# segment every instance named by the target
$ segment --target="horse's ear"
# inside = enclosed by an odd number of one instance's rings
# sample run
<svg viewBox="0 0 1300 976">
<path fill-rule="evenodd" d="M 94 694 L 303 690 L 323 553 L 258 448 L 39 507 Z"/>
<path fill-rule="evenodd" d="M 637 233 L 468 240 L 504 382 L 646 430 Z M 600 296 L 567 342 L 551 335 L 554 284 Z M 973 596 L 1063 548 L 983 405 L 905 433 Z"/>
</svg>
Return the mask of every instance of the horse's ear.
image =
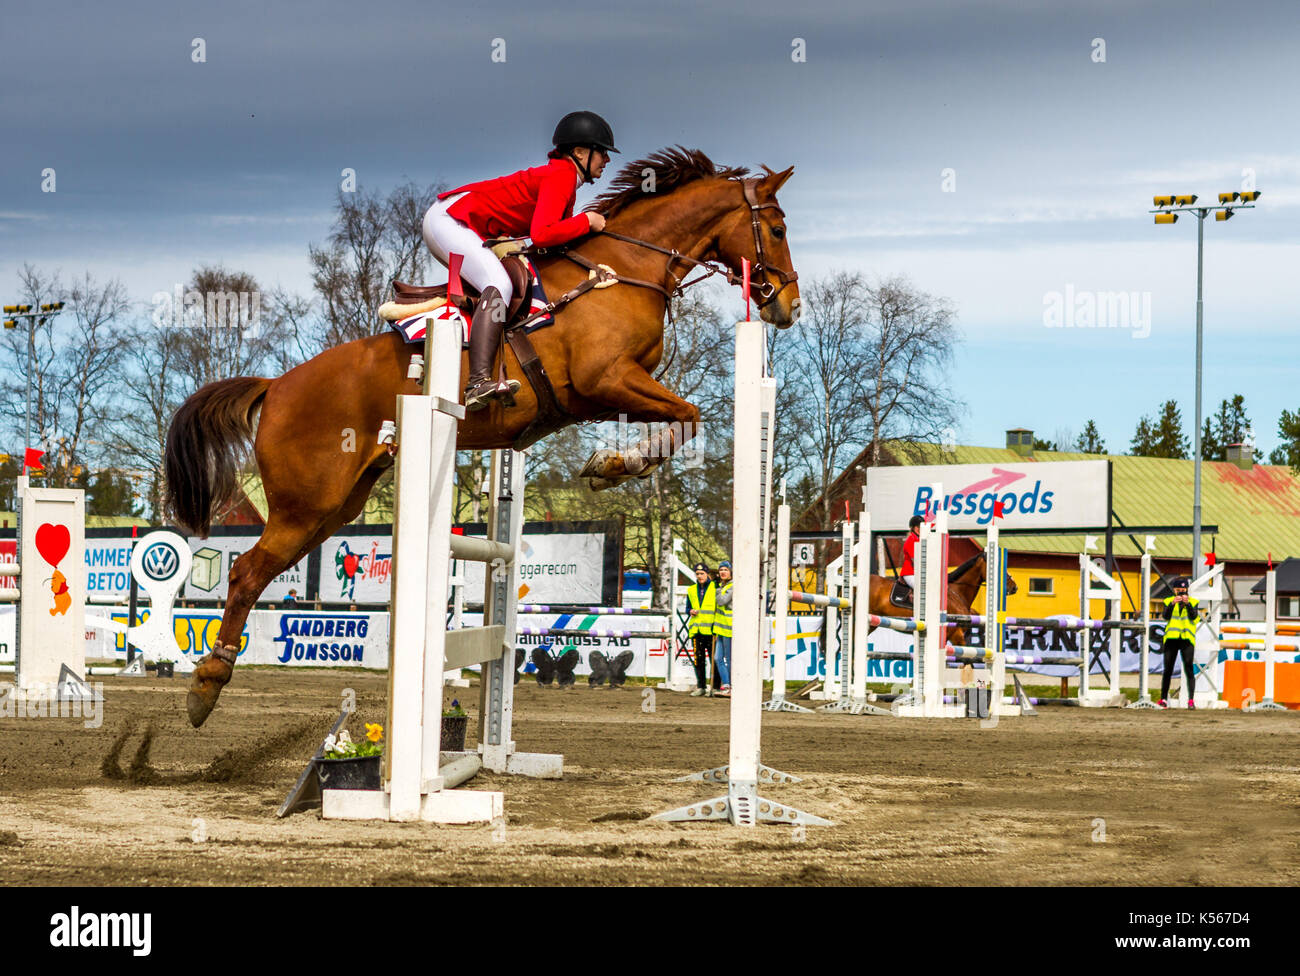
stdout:
<svg viewBox="0 0 1300 976">
<path fill-rule="evenodd" d="M 764 182 L 770 184 L 770 191 L 775 195 L 792 174 L 794 167 L 792 166 L 781 172 L 777 173 L 764 164 L 762 167 L 766 173 L 767 177 Z"/>
</svg>

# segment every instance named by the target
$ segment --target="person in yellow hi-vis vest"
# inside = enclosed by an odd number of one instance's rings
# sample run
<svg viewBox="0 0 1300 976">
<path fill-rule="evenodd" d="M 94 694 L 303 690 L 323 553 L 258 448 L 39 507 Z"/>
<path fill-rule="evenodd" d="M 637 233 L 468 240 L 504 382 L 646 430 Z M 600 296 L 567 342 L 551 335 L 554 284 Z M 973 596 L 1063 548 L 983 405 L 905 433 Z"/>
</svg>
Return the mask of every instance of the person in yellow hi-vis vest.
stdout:
<svg viewBox="0 0 1300 976">
<path fill-rule="evenodd" d="M 688 588 L 687 597 L 689 612 L 688 631 L 694 646 L 694 666 L 697 679 L 697 688 L 690 693 L 692 697 L 711 696 L 713 689 L 708 678 L 707 660 L 712 651 L 714 624 L 716 609 L 716 586 L 711 577 L 708 566 L 703 563 L 697 563 L 694 568 L 696 576 L 696 585 Z"/>
<path fill-rule="evenodd" d="M 1163 617 L 1166 622 L 1162 646 L 1164 663 L 1159 707 L 1167 708 L 1167 700 L 1174 664 L 1180 655 L 1182 659 L 1184 688 L 1186 692 L 1187 708 L 1194 708 L 1195 678 L 1195 638 L 1199 613 L 1199 600 L 1188 596 L 1188 582 L 1186 578 L 1178 578 L 1171 583 L 1174 595 L 1163 600 Z"/>
<path fill-rule="evenodd" d="M 730 658 L 732 639 L 732 569 L 729 561 L 724 560 L 719 565 L 718 574 L 719 578 L 714 623 L 713 651 L 715 668 L 722 686 L 718 693 L 722 697 L 730 697 Z"/>
</svg>

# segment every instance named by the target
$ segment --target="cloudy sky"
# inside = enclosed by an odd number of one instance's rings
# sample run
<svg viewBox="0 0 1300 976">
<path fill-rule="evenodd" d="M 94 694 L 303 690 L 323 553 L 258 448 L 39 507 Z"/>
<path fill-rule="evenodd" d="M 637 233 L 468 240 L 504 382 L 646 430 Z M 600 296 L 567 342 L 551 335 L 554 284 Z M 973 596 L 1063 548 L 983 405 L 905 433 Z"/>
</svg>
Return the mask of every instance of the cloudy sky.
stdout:
<svg viewBox="0 0 1300 976">
<path fill-rule="evenodd" d="M 1139 416 L 1176 397 L 1189 427 L 1194 397 L 1195 220 L 1156 228 L 1147 212 L 1153 192 L 1199 193 L 1203 200 L 1256 181 L 1262 205 L 1206 227 L 1206 404 L 1244 392 L 1261 449 L 1274 447 L 1279 411 L 1299 408 L 1300 128 L 1295 105 L 1300 6 L 1292 2 L 1186 3 L 877 2 L 599 3 L 474 2 L 157 3 L 71 4 L 58 0 L 2 14 L 5 57 L 0 69 L 0 288 L 9 295 L 21 264 L 122 279 L 141 303 L 208 262 L 251 272 L 264 285 L 308 291 L 307 244 L 325 239 L 343 169 L 354 169 L 363 186 L 385 190 L 402 181 L 461 183 L 537 163 L 559 114 L 585 106 L 612 120 L 625 159 L 674 143 L 698 146 L 723 163 L 796 168 L 782 195 L 796 267 L 804 277 L 847 268 L 875 277 L 897 274 L 954 303 L 964 338 L 949 385 L 971 406 L 958 440 L 996 446 L 1005 428 L 1025 425 L 1048 437 L 1095 417 L 1110 450 L 1124 450 Z M 1111 328 L 1048 328 L 1044 303 L 1071 294 L 1132 293 L 1139 319 Z M 56 192 L 43 192 L 43 172 L 53 169 Z"/>
</svg>

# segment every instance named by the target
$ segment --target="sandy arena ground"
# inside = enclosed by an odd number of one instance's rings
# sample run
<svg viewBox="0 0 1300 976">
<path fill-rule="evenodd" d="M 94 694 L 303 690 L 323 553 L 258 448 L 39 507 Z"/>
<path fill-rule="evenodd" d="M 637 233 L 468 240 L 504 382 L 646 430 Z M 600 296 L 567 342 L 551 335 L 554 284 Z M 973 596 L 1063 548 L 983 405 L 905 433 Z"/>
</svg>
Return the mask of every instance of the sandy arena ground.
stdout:
<svg viewBox="0 0 1300 976">
<path fill-rule="evenodd" d="M 929 721 L 845 716 L 765 715 L 763 760 L 805 781 L 764 789 L 765 795 L 832 819 L 835 827 L 808 828 L 802 841 L 791 828 L 649 823 L 646 816 L 718 793 L 703 783 L 672 783 L 672 777 L 726 762 L 728 702 L 659 692 L 654 713 L 642 712 L 642 690 L 541 689 L 528 677 L 517 686 L 515 738 L 521 750 L 565 754 L 563 781 L 533 781 L 482 774 L 468 785 L 505 791 L 506 829 L 405 824 L 323 822 L 314 811 L 277 821 L 272 815 L 338 711 L 341 689 L 356 688 L 361 708 L 350 727 L 384 719 L 385 676 L 373 673 L 239 671 L 204 729 L 193 731 L 183 717 L 184 679 L 109 679 L 103 727 L 86 730 L 81 719 L 0 718 L 0 885 L 593 884 L 1300 885 L 1300 714 L 1055 709 L 982 731 L 976 721 Z M 475 739 L 477 688 L 461 697 L 471 711 L 470 740 Z"/>
</svg>

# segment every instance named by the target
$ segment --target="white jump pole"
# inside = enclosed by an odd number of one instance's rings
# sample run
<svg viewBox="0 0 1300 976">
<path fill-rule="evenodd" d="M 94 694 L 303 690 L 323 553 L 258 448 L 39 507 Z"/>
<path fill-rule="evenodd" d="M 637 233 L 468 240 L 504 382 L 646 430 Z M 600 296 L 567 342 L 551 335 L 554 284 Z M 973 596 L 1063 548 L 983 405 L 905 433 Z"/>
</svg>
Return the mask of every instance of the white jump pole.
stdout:
<svg viewBox="0 0 1300 976">
<path fill-rule="evenodd" d="M 855 589 L 854 543 L 856 526 L 852 521 L 847 520 L 841 524 L 840 596 L 848 604 L 836 618 L 841 623 L 838 627 L 837 655 L 838 669 L 836 692 L 832 701 L 817 710 L 824 712 L 852 712 L 852 694 L 853 668 L 855 664 L 854 639 L 854 622 L 857 616 L 853 609 L 852 599 Z M 827 654 L 826 665 L 829 677 L 831 668 L 831 657 Z M 827 631 L 829 636 L 831 629 L 828 623 Z"/>
<path fill-rule="evenodd" d="M 853 649 L 851 675 L 851 698 L 855 706 L 865 705 L 867 697 L 866 685 L 870 608 L 870 563 L 871 541 L 870 517 L 866 505 L 866 487 L 862 490 L 863 502 L 858 521 L 856 559 L 854 573 L 855 585 L 852 592 Z"/>
<path fill-rule="evenodd" d="M 759 584 L 760 588 L 760 619 L 763 635 L 767 636 L 766 611 L 771 563 L 770 537 L 772 516 L 774 458 L 776 415 L 776 381 L 765 368 L 761 383 L 762 422 L 761 431 L 762 459 L 760 512 L 761 536 Z M 765 675 L 772 666 L 771 642 L 765 640 L 762 645 L 762 655 L 759 661 L 767 663 L 760 675 Z M 759 700 L 761 704 L 761 676 Z"/>
<path fill-rule="evenodd" d="M 1198 635 L 1201 626 L 1207 627 L 1215 643 L 1208 665 L 1197 674 L 1204 688 L 1198 695 L 1197 708 L 1226 708 L 1230 705 L 1222 697 L 1223 662 L 1219 661 L 1217 642 L 1221 632 L 1223 597 L 1222 575 L 1224 566 L 1220 562 L 1189 583 L 1188 595 L 1197 598 L 1208 612 L 1202 612 L 1198 626 Z"/>
<path fill-rule="evenodd" d="M 867 491 L 865 485 L 862 490 L 862 507 L 858 522 L 858 537 L 853 589 L 851 594 L 852 606 L 852 686 L 849 709 L 852 714 L 893 715 L 891 710 L 871 703 L 868 698 L 867 685 L 868 654 L 870 631 L 871 601 L 870 597 L 872 540 L 870 518 L 866 503 Z"/>
<path fill-rule="evenodd" d="M 1001 547 L 997 523 L 994 519 L 988 526 L 985 551 L 986 565 L 984 620 L 984 645 L 986 653 L 992 655 L 988 666 L 991 671 L 990 713 L 1002 717 L 1016 717 L 1022 713 L 1019 701 L 1007 702 L 1003 700 L 1006 682 L 1005 629 L 1005 590 L 1008 567 L 1006 555 Z"/>
<path fill-rule="evenodd" d="M 773 688 L 771 699 L 763 705 L 764 710 L 811 713 L 810 709 L 786 700 L 786 675 L 788 651 L 788 611 L 790 599 L 790 508 L 785 499 L 785 487 L 783 481 L 781 493 L 781 502 L 777 509 L 777 532 L 772 654 L 773 670 Z"/>
<path fill-rule="evenodd" d="M 946 665 L 945 644 L 946 627 L 943 622 L 946 613 L 947 585 L 947 512 L 943 505 L 943 491 L 941 483 L 932 486 L 932 503 L 936 506 L 933 519 L 922 524 L 917 549 L 920 561 L 917 577 L 918 588 L 914 596 L 914 619 L 918 625 L 914 640 L 914 673 L 912 701 L 897 707 L 896 714 L 905 717 L 965 717 L 965 705 L 959 703 L 945 704 L 943 698 Z"/>
<path fill-rule="evenodd" d="M 794 779 L 760 763 L 761 685 L 759 670 L 761 643 L 760 517 L 762 509 L 761 430 L 765 340 L 765 330 L 762 322 L 738 322 L 735 343 L 733 551 L 733 634 L 729 761 L 726 766 L 685 777 L 686 780 L 727 781 L 727 794 L 657 815 L 656 819 L 671 821 L 725 820 L 739 826 L 752 826 L 759 822 L 829 825 L 829 821 L 758 796 L 758 782 L 788 782 Z"/>
<path fill-rule="evenodd" d="M 841 610 L 846 610 L 848 602 L 842 595 L 844 553 L 828 564 L 826 572 L 826 595 L 823 599 L 820 594 L 814 594 L 813 605 L 826 607 L 823 649 L 824 680 L 821 690 L 811 693 L 809 698 L 834 702 L 840 698 L 841 668 L 837 663 L 842 653 Z"/>
<path fill-rule="evenodd" d="M 1109 686 L 1105 692 L 1094 691 L 1089 687 L 1091 659 L 1092 629 L 1085 626 L 1080 629 L 1081 662 L 1080 669 L 1079 704 L 1084 707 L 1106 707 L 1123 706 L 1127 704 L 1120 689 L 1120 634 L 1118 630 L 1111 630 L 1109 643 L 1110 665 L 1107 681 Z M 1080 619 L 1085 622 L 1092 619 L 1090 604 L 1092 600 L 1101 600 L 1106 608 L 1102 619 L 1118 619 L 1122 589 L 1118 581 L 1107 572 L 1095 566 L 1086 553 L 1080 553 Z"/>
<path fill-rule="evenodd" d="M 1277 632 L 1276 610 L 1277 606 L 1276 569 L 1270 569 L 1266 572 L 1264 655 L 1265 683 L 1263 699 L 1252 710 L 1285 710 L 1285 706 L 1275 702 L 1275 676 Z"/>
<path fill-rule="evenodd" d="M 1141 558 L 1140 570 L 1141 576 L 1141 609 L 1142 631 L 1140 637 L 1139 686 L 1138 698 L 1127 707 L 1145 709 L 1159 709 L 1150 697 L 1150 677 L 1149 668 L 1151 637 L 1151 618 L 1150 620 L 1152 559 L 1149 552 L 1144 552 Z"/>
<path fill-rule="evenodd" d="M 484 822 L 503 815 L 501 792 L 445 791 L 439 764 L 443 679 L 446 668 L 445 604 L 449 578 L 449 553 L 457 424 L 464 411 L 457 402 L 460 376 L 460 332 L 454 322 L 429 319 L 431 356 L 426 357 L 430 395 L 397 397 L 397 450 L 393 553 L 393 579 L 384 790 L 325 790 L 321 801 L 325 818 L 405 821 Z"/>
</svg>

